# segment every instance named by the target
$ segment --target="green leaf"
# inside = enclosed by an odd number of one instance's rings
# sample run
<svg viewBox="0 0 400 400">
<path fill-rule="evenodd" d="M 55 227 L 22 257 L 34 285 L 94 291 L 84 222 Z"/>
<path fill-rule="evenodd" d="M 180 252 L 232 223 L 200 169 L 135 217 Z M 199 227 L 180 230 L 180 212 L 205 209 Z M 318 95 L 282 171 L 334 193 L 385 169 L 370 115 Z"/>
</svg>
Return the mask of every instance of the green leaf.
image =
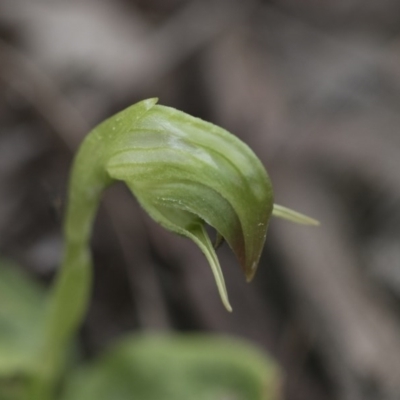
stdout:
<svg viewBox="0 0 400 400">
<path fill-rule="evenodd" d="M 43 333 L 44 309 L 45 300 L 44 291 L 36 284 L 21 272 L 17 268 L 14 264 L 1 260 L 0 263 L 0 376 L 8 376 L 22 374 L 34 370 L 37 361 L 35 358 L 41 335 Z"/>
<path fill-rule="evenodd" d="M 0 399 L 4 400 L 25 399 L 28 381 L 34 376 L 38 363 L 38 353 L 43 333 L 43 327 L 45 316 L 45 295 L 43 289 L 19 270 L 13 263 L 0 258 Z"/>
<path fill-rule="evenodd" d="M 89 365 L 78 370 L 71 379 L 62 400 L 107 400 L 111 399 L 126 400 L 200 400 L 223 399 L 248 400 L 274 400 L 279 399 L 280 373 L 275 363 L 264 355 L 260 350 L 243 341 L 227 337 L 216 337 L 204 335 L 181 335 L 163 336 L 143 335 L 128 338 Z"/>
</svg>

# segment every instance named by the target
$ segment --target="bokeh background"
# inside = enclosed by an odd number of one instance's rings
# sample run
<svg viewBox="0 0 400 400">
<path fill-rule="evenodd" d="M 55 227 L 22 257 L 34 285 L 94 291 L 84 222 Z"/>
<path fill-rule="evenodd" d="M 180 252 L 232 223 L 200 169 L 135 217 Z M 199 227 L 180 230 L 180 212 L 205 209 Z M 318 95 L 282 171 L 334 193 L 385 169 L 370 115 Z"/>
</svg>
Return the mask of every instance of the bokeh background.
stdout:
<svg viewBox="0 0 400 400">
<path fill-rule="evenodd" d="M 79 336 L 86 356 L 90 358 L 123 334 L 132 331 L 206 331 L 237 335 L 260 345 L 276 359 L 285 371 L 284 396 L 287 400 L 355 400 L 400 399 L 400 2 L 393 0 L 302 0 L 0 0 L 0 255 L 14 260 L 35 279 L 50 284 L 63 254 L 61 230 L 69 170 L 74 152 L 87 132 L 103 119 L 141 99 L 159 96 L 160 102 L 223 126 L 248 143 L 266 166 L 274 185 L 276 201 L 321 220 L 321 228 L 299 227 L 283 221 L 272 221 L 256 280 L 249 285 L 226 245 L 219 252 L 234 312 L 230 314 L 222 308 L 207 261 L 193 244 L 162 229 L 149 219 L 124 187 L 117 185 L 106 194 L 94 231 L 95 286 L 90 311 Z"/>
</svg>

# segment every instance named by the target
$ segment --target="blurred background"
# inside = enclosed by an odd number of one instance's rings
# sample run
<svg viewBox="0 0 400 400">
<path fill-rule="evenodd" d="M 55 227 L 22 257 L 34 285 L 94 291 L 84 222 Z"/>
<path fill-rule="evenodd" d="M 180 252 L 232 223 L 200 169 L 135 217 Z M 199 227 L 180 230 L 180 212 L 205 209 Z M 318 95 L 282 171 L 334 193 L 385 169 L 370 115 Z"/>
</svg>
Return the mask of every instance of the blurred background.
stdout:
<svg viewBox="0 0 400 400">
<path fill-rule="evenodd" d="M 255 280 L 249 285 L 226 245 L 218 250 L 234 312 L 228 314 L 221 304 L 209 266 L 200 251 L 187 240 L 168 233 L 151 221 L 124 187 L 118 184 L 107 192 L 93 233 L 95 284 L 90 311 L 79 336 L 87 358 L 93 357 L 118 337 L 129 331 L 206 331 L 236 335 L 254 342 L 269 352 L 284 369 L 284 398 L 288 400 L 359 400 L 400 398 L 400 47 L 400 2 L 393 0 L 299 1 L 291 0 L 0 0 L 0 255 L 18 263 L 32 277 L 49 285 L 57 269 L 63 251 L 61 230 L 69 170 L 75 150 L 89 130 L 105 118 L 141 99 L 158 96 L 161 102 L 225 127 L 249 144 L 264 163 L 273 182 L 277 202 L 321 220 L 321 228 L 300 227 L 281 220 L 271 222 L 265 249 Z"/>
</svg>

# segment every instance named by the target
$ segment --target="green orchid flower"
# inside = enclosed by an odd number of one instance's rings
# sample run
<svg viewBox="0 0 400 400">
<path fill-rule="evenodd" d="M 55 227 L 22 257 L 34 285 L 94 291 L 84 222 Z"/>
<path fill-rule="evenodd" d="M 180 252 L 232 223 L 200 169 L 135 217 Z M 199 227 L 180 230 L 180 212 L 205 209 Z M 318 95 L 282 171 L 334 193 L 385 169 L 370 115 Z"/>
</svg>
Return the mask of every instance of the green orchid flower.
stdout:
<svg viewBox="0 0 400 400">
<path fill-rule="evenodd" d="M 124 181 L 146 212 L 157 222 L 170 231 L 188 237 L 201 249 L 210 264 L 223 304 L 231 312 L 223 275 L 215 251 L 204 225 L 212 226 L 217 232 L 217 242 L 226 241 L 236 256 L 249 282 L 254 277 L 265 240 L 270 216 L 274 215 L 304 224 L 318 224 L 315 220 L 273 203 L 273 191 L 267 172 L 257 157 L 248 146 L 224 129 L 174 109 L 156 104 L 158 99 L 149 99 L 140 102 L 119 113 L 97 126 L 85 139 L 75 159 L 70 182 L 68 206 L 65 225 L 66 250 L 63 264 L 49 303 L 49 314 L 43 355 L 48 375 L 60 362 L 60 351 L 77 328 L 86 311 L 91 285 L 91 261 L 89 243 L 93 222 L 103 190 L 115 181 Z"/>
</svg>

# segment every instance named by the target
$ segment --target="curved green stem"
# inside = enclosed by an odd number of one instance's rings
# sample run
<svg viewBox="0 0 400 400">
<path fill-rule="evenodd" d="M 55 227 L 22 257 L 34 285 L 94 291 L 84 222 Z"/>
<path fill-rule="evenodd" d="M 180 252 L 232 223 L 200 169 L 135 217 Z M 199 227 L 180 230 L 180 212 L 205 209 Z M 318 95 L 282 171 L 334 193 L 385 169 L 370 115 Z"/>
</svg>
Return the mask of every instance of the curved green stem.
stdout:
<svg viewBox="0 0 400 400">
<path fill-rule="evenodd" d="M 100 201 L 101 194 L 108 185 L 110 179 L 94 165 L 82 171 L 81 159 L 93 158 L 88 154 L 86 149 L 94 151 L 88 146 L 82 148 L 76 159 L 71 177 L 68 206 L 64 228 L 64 233 L 66 242 L 63 261 L 54 285 L 48 300 L 48 314 L 44 331 L 44 340 L 39 355 L 39 366 L 38 375 L 33 384 L 30 399 L 45 400 L 51 398 L 51 392 L 62 367 L 65 356 L 65 351 L 71 339 L 81 323 L 87 310 L 92 283 L 92 264 L 89 243 L 94 220 Z"/>
<path fill-rule="evenodd" d="M 68 198 L 68 206 L 64 226 L 65 248 L 63 261 L 48 300 L 48 312 L 44 329 L 43 342 L 38 355 L 38 369 L 30 387 L 30 393 L 29 400 L 47 400 L 51 399 L 66 356 L 66 350 L 72 337 L 79 327 L 85 315 L 88 306 L 92 283 L 92 261 L 90 251 L 90 240 L 93 224 L 100 202 L 102 193 L 113 181 L 107 172 L 105 166 L 105 155 L 108 148 L 119 134 L 121 130 L 127 130 L 126 126 L 115 129 L 115 120 L 107 120 L 93 130 L 87 137 L 81 146 L 74 161 L 69 185 Z M 137 105 L 131 119 L 125 118 L 125 122 L 127 126 L 133 125 L 149 107 L 154 104 L 155 100 L 141 102 Z"/>
</svg>

